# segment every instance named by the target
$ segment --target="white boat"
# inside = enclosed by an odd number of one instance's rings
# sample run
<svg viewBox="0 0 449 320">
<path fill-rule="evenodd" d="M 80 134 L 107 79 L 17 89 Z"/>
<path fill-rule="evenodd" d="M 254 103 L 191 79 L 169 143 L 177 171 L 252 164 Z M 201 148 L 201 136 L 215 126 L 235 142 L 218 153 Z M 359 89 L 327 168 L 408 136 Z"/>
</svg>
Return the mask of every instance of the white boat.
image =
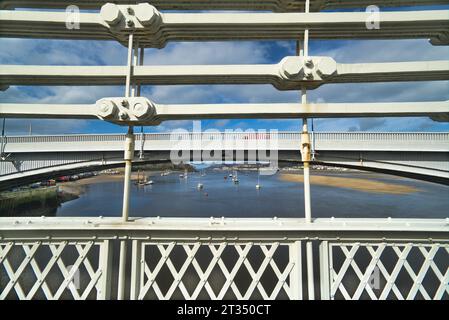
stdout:
<svg viewBox="0 0 449 320">
<path fill-rule="evenodd" d="M 237 171 L 235 171 L 235 175 L 234 173 L 232 180 L 235 184 L 238 184 L 239 183 L 238 174 L 237 176 Z"/>
<path fill-rule="evenodd" d="M 260 181 L 260 169 L 258 169 L 258 181 L 256 185 L 256 189 L 260 189 L 261 188 Z"/>
<path fill-rule="evenodd" d="M 202 183 L 198 183 L 197 187 L 199 191 L 200 190 L 204 188 L 202 187 L 204 187 Z"/>
<path fill-rule="evenodd" d="M 151 180 L 150 180 L 146 182 L 145 185 L 153 185 L 154 182 Z"/>
</svg>

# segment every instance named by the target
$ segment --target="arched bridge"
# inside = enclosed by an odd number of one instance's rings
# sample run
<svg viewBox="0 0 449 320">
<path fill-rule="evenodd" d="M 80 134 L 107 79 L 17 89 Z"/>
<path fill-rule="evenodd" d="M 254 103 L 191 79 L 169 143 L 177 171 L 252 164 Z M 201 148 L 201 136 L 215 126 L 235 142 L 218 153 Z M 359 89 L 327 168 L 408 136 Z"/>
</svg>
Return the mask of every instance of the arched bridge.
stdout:
<svg viewBox="0 0 449 320">
<path fill-rule="evenodd" d="M 314 154 L 314 163 L 332 165 L 393 174 L 449 184 L 449 133 L 387 133 L 381 132 L 359 133 L 317 132 L 310 135 Z M 123 148 L 125 136 L 121 134 L 90 134 L 84 135 L 39 136 L 14 136 L 4 137 L 2 141 L 2 160 L 0 164 L 0 183 L 4 188 L 61 174 L 121 166 L 123 162 Z M 288 132 L 277 132 L 255 133 L 241 132 L 225 133 L 221 132 L 199 133 L 178 132 L 168 133 L 136 134 L 135 153 L 135 162 L 193 161 L 233 161 L 237 160 L 274 162 L 281 161 L 300 162 L 300 133 Z"/>
</svg>

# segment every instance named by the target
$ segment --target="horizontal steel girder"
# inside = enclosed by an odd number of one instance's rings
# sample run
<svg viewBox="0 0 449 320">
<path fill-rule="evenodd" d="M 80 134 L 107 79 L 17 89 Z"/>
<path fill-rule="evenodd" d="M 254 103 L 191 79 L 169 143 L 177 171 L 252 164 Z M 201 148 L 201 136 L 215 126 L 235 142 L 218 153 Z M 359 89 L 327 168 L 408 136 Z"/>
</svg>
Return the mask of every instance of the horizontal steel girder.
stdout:
<svg viewBox="0 0 449 320">
<path fill-rule="evenodd" d="M 149 2 L 160 10 L 200 10 L 204 9 L 209 10 L 268 10 L 277 12 L 304 11 L 304 6 L 305 0 L 202 0 L 120 0 L 112 1 L 117 4 L 143 3 Z M 388 7 L 429 5 L 448 4 L 448 0 L 310 0 L 310 11 L 317 11 L 325 9 L 348 8 L 360 8 L 374 5 Z M 4 0 L 0 2 L 0 8 L 65 8 L 70 5 L 75 5 L 82 9 L 96 9 L 107 3 L 111 0 L 9 0 Z"/>
<path fill-rule="evenodd" d="M 132 82 L 144 85 L 229 84 L 271 84 L 280 90 L 295 90 L 304 87 L 308 89 L 314 89 L 325 83 L 352 83 L 375 82 L 449 80 L 449 60 L 437 61 L 407 62 L 344 64 L 338 64 L 330 57 L 287 57 L 277 64 L 253 65 L 209 65 L 143 66 L 135 66 L 133 69 Z M 0 84 L 4 89 L 11 85 L 116 85 L 125 84 L 127 66 L 46 66 L 0 65 Z"/>
<path fill-rule="evenodd" d="M 140 46 L 162 48 L 169 41 L 205 41 L 228 40 L 266 40 L 295 39 L 308 27 L 311 39 L 385 39 L 430 38 L 432 43 L 438 45 L 449 44 L 449 10 L 423 11 L 379 12 L 379 29 L 367 28 L 372 18 L 372 13 L 360 12 L 304 13 L 162 13 L 147 3 L 127 6 L 109 3 L 103 6 L 100 13 L 79 13 L 79 28 L 67 28 L 67 12 L 18 11 L 0 10 L 0 37 L 71 39 L 116 40 L 126 46 L 128 35 L 132 32 Z"/>
<path fill-rule="evenodd" d="M 192 237 L 198 241 L 216 241 L 221 242 L 225 239 L 232 241 L 274 240 L 279 241 L 290 241 L 306 235 L 310 238 L 348 240 L 348 239 L 367 240 L 371 239 L 384 240 L 386 235 L 391 239 L 423 240 L 431 242 L 433 239 L 449 241 L 449 227 L 445 219 L 354 218 L 315 218 L 313 224 L 307 223 L 301 218 L 223 218 L 219 217 L 203 218 L 190 217 L 186 218 L 151 218 L 145 217 L 131 218 L 131 222 L 123 222 L 117 217 L 0 217 L 0 234 L 5 240 L 30 239 L 34 241 L 43 233 L 42 240 L 49 240 L 48 234 L 54 234 L 56 239 L 92 239 L 89 233 L 94 233 L 98 239 L 117 239 L 117 232 L 122 232 L 132 239 L 147 239 L 148 232 L 154 232 L 151 238 L 166 243 L 167 239 L 192 241 Z M 412 232 L 416 237 L 409 238 Z M 202 237 L 197 239 L 199 233 Z"/>
<path fill-rule="evenodd" d="M 449 101 L 388 103 L 320 103 L 316 104 L 284 103 L 256 104 L 202 104 L 198 105 L 190 104 L 157 104 L 143 97 L 134 98 L 104 98 L 91 105 L 87 104 L 0 104 L 0 117 L 23 118 L 59 118 L 82 119 L 100 119 L 121 125 L 157 125 L 166 120 L 216 119 L 235 118 L 291 118 L 314 117 L 318 118 L 333 117 L 369 117 L 390 116 L 394 117 L 411 116 L 431 116 L 437 118 L 449 120 Z"/>
</svg>

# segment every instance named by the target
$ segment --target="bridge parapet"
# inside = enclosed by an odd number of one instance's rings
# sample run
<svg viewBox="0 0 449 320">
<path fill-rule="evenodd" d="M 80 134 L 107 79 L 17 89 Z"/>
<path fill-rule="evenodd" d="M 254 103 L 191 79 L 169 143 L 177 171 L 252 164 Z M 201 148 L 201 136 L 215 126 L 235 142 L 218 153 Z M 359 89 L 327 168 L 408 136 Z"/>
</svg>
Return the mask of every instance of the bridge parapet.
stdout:
<svg viewBox="0 0 449 320">
<path fill-rule="evenodd" d="M 301 270 L 308 264 L 301 253 L 309 240 L 317 244 L 318 263 L 313 264 L 321 299 L 416 299 L 444 299 L 448 297 L 449 227 L 447 219 L 315 219 L 313 225 L 297 219 L 157 218 L 139 218 L 123 224 L 118 218 L 59 218 L 0 218 L 0 299 L 10 298 L 29 299 L 111 299 L 117 295 L 118 246 L 125 241 L 132 249 L 126 260 L 132 265 L 125 277 L 129 289 L 124 296 L 133 299 L 255 299 L 308 299 L 305 280 Z M 241 273 L 248 274 L 249 284 L 242 280 Z"/>
<path fill-rule="evenodd" d="M 208 133 L 153 133 L 141 135 L 136 133 L 136 151 L 140 150 L 142 141 L 144 141 L 144 150 L 153 151 L 161 151 L 182 149 L 186 146 L 191 150 L 202 149 L 211 150 L 216 149 L 221 150 L 225 146 L 230 146 L 234 149 L 269 149 L 276 146 L 280 150 L 299 150 L 300 144 L 300 133 L 295 132 L 237 133 L 214 132 Z M 331 150 L 364 151 L 410 151 L 449 152 L 449 133 L 416 132 L 402 133 L 367 132 L 363 133 L 329 132 L 314 132 L 312 138 L 315 149 L 324 151 Z M 99 151 L 119 151 L 123 149 L 124 135 L 118 134 L 88 134 L 82 135 L 30 136 L 10 136 L 2 139 L 5 153 L 20 153 L 37 151 L 42 152 Z"/>
</svg>

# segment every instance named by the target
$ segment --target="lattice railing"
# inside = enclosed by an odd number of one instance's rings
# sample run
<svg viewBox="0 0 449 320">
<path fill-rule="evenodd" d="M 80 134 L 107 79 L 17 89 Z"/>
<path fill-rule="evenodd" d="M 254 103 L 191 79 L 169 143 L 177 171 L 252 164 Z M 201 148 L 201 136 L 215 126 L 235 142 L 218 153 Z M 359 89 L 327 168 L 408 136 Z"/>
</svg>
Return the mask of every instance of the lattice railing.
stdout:
<svg viewBox="0 0 449 320">
<path fill-rule="evenodd" d="M 326 243 L 322 243 L 324 254 L 329 255 L 325 259 L 328 265 L 329 274 L 322 279 L 322 286 L 329 289 L 330 295 L 325 298 L 338 299 L 370 299 L 375 300 L 394 299 L 405 300 L 421 299 L 432 300 L 449 299 L 449 244 L 430 243 L 426 244 L 418 243 Z M 322 270 L 322 274 L 326 274 L 327 270 Z"/>
<path fill-rule="evenodd" d="M 136 299 L 211 299 L 215 300 L 230 299 L 291 299 L 295 297 L 293 291 L 299 284 L 293 282 L 300 266 L 297 257 L 288 253 L 292 250 L 298 250 L 298 243 L 282 244 L 278 242 L 270 243 L 203 243 L 199 242 L 187 243 L 172 242 L 168 243 L 161 243 L 136 241 L 133 246 L 133 250 L 136 255 L 133 274 L 137 277 L 137 286 L 134 290 Z"/>
<path fill-rule="evenodd" d="M 14 218 L 0 218 L 0 299 L 109 299 L 121 296 L 126 299 L 194 299 L 198 300 L 259 299 L 308 299 L 313 297 L 323 299 L 408 299 L 449 300 L 449 225 L 447 219 L 331 219 L 319 218 L 308 224 L 301 219 L 211 219 L 139 218 L 126 223 L 117 218 Z M 305 253 L 311 242 L 313 254 L 311 264 Z M 309 266 L 314 270 L 312 279 L 308 276 Z M 124 265 L 118 258 L 125 256 Z"/>
<path fill-rule="evenodd" d="M 100 242 L 88 241 L 42 241 L 24 242 L 18 241 L 0 242 L 0 299 L 74 299 L 78 300 L 93 299 L 106 299 L 109 291 L 107 280 L 110 269 L 108 265 L 109 254 L 109 240 Z"/>
</svg>

